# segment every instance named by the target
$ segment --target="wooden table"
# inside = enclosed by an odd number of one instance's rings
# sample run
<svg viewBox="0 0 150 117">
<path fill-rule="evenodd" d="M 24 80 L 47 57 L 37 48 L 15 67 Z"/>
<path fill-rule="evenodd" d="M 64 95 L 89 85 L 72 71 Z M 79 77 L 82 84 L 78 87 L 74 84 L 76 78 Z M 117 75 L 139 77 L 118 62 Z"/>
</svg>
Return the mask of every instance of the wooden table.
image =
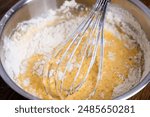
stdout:
<svg viewBox="0 0 150 117">
<path fill-rule="evenodd" d="M 27 99 L 23 97 L 18 94 L 14 91 L 0 78 L 0 99 L 5 100 L 9 100 L 7 99 L 12 100 L 22 100 Z M 1 18 L 9 8 L 13 5 L 18 1 L 20 0 L 7 0 L 7 3 L 6 0 L 0 0 L 0 20 Z M 139 100 L 150 100 L 150 84 L 139 93 L 131 98 L 129 99 L 136 100 L 134 99 Z M 146 5 L 150 7 L 150 1 L 148 0 L 142 0 L 142 3 L 143 1 Z"/>
</svg>

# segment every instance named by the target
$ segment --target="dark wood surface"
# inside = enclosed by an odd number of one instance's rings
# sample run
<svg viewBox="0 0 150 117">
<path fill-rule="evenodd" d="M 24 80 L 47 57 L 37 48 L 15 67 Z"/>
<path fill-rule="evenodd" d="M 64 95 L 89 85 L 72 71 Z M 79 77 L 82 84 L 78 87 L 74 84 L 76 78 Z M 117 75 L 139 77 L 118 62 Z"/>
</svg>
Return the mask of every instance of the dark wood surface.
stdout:
<svg viewBox="0 0 150 117">
<path fill-rule="evenodd" d="M 23 100 L 27 99 L 18 94 L 9 87 L 2 79 L 1 77 L 0 80 L 0 100 Z M 0 20 L 4 14 L 5 14 L 8 9 L 18 1 L 20 0 L 0 0 Z M 136 95 L 129 99 L 136 100 L 150 100 L 150 83 L 149 85 Z M 150 7 L 150 0 L 142 0 L 142 2 L 143 2 L 148 6 Z"/>
</svg>

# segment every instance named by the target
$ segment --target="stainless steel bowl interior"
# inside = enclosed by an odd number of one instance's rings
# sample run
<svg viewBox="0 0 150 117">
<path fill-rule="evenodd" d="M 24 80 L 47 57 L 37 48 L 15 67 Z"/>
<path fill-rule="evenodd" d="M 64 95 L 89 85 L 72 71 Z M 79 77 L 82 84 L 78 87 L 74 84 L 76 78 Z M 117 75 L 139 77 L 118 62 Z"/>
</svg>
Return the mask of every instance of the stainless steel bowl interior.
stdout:
<svg viewBox="0 0 150 117">
<path fill-rule="evenodd" d="M 44 12 L 45 12 L 49 9 L 55 9 L 60 7 L 62 3 L 66 0 L 20 0 L 17 4 L 10 9 L 3 18 L 0 23 L 0 38 L 1 36 L 0 45 L 1 50 L 2 48 L 4 36 L 9 36 L 12 31 L 17 25 L 19 23 L 23 21 L 28 20 L 32 18 L 37 17 Z M 147 34 L 148 39 L 150 39 L 150 35 L 149 31 L 150 27 L 150 12 L 146 6 L 142 4 L 139 0 L 112 0 L 112 3 L 120 6 L 127 10 L 138 20 L 146 34 Z M 29 99 L 37 99 L 39 98 L 35 97 L 28 93 L 23 90 L 14 83 L 7 74 L 4 69 L 2 63 L 3 63 L 1 59 L 0 68 L 0 73 L 3 78 L 7 84 L 17 92 L 25 97 Z M 144 80 L 131 90 L 123 95 L 116 98 L 117 99 L 126 99 L 132 96 L 138 92 L 147 85 L 150 80 L 150 74 L 148 74 L 145 78 Z M 90 0 L 89 1 L 83 0 L 78 0 L 76 1 L 84 4 L 89 5 L 90 5 L 94 3 L 88 2 L 93 0 Z"/>
</svg>

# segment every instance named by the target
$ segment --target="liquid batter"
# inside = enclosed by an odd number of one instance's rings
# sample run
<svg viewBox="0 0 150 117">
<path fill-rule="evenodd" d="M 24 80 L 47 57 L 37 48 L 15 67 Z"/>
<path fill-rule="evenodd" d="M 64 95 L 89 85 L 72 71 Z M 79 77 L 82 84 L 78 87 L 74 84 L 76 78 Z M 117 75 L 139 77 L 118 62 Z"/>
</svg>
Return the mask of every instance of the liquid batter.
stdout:
<svg viewBox="0 0 150 117">
<path fill-rule="evenodd" d="M 140 62 L 135 59 L 134 59 L 141 51 L 138 44 L 134 48 L 130 49 L 125 46 L 128 45 L 128 40 L 119 39 L 114 35 L 110 32 L 105 31 L 105 44 L 104 59 L 102 77 L 101 81 L 99 83 L 97 90 L 95 94 L 91 99 L 112 99 L 112 95 L 114 88 L 124 82 L 125 79 L 128 78 L 129 71 L 130 69 L 134 69 L 139 67 L 142 65 L 142 61 Z M 90 73 L 86 81 L 80 89 L 76 92 L 68 96 L 65 92 L 62 92 L 64 97 L 64 98 L 60 97 L 58 92 L 56 90 L 55 83 L 54 81 L 55 77 L 59 77 L 59 73 L 54 75 L 48 76 L 47 77 L 49 78 L 45 78 L 42 76 L 40 76 L 34 72 L 34 67 L 36 63 L 43 60 L 43 55 L 33 55 L 28 61 L 27 69 L 25 73 L 19 75 L 18 82 L 26 91 L 32 93 L 33 95 L 34 91 L 38 96 L 39 97 L 43 99 L 51 99 L 53 98 L 49 95 L 49 93 L 54 97 L 56 97 L 53 99 L 76 99 L 74 100 L 82 99 L 86 99 L 88 96 L 93 90 L 95 86 L 98 72 L 99 59 L 99 55 L 97 55 L 95 64 L 94 64 Z M 77 72 L 78 68 L 79 67 L 75 65 L 81 60 L 80 56 L 81 52 L 77 51 L 75 55 L 78 56 L 74 63 L 74 68 L 66 73 L 63 88 L 68 89 L 69 89 Z M 91 56 L 87 57 L 86 57 L 84 62 L 82 68 L 81 72 L 76 82 L 75 81 L 75 86 L 77 86 L 83 79 L 83 77 L 87 71 L 91 58 Z M 49 63 L 44 67 L 49 67 L 48 69 L 51 71 L 56 69 L 57 65 L 57 60 L 61 57 L 61 53 L 54 59 L 52 58 Z M 61 69 L 62 71 L 65 69 L 67 58 L 66 59 L 62 64 L 62 68 L 60 68 L 60 75 L 61 73 Z M 29 84 L 27 85 L 23 82 L 25 81 L 29 80 Z M 58 82 L 58 87 L 60 81 L 56 81 Z M 81 47 L 79 47 L 79 50 L 81 50 Z M 85 43 L 85 41 L 82 42 Z M 72 50 L 69 51 L 72 52 Z M 86 38 L 88 37 L 83 37 Z"/>
</svg>

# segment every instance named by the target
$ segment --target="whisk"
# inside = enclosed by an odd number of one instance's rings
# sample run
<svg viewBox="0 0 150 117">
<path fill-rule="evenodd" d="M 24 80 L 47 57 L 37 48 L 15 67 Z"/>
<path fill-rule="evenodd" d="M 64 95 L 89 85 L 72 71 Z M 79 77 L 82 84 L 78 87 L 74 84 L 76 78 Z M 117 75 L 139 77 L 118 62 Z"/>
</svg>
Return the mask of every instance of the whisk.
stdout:
<svg viewBox="0 0 150 117">
<path fill-rule="evenodd" d="M 103 58 L 104 50 L 104 23 L 106 11 L 108 4 L 111 0 L 97 0 L 90 13 L 89 14 L 83 21 L 70 37 L 69 37 L 54 50 L 47 66 L 45 69 L 44 79 L 43 81 L 45 88 L 46 91 L 49 96 L 54 99 L 58 97 L 62 99 L 77 92 L 83 86 L 87 79 L 91 71 L 96 59 L 97 54 L 99 54 L 98 74 L 97 74 L 96 78 L 96 82 L 94 87 L 86 99 L 90 99 L 95 93 L 97 89 L 99 83 L 102 77 Z M 51 88 L 52 87 L 50 82 L 54 82 L 54 87 L 55 87 L 58 94 L 58 95 L 53 92 Z M 66 89 L 65 85 L 66 79 L 71 79 Z M 77 61 L 78 63 L 76 68 L 73 68 L 74 64 L 72 63 L 76 63 L 73 61 Z M 74 77 L 73 78 L 68 75 L 72 73 L 74 73 Z M 82 69 L 86 71 L 82 76 L 81 74 Z M 83 68 L 84 65 L 88 66 L 87 70 Z M 46 78 L 50 79 L 49 80 L 48 83 Z M 88 63 L 85 63 L 85 60 L 86 59 Z M 67 76 L 71 78 L 66 78 Z"/>
</svg>

